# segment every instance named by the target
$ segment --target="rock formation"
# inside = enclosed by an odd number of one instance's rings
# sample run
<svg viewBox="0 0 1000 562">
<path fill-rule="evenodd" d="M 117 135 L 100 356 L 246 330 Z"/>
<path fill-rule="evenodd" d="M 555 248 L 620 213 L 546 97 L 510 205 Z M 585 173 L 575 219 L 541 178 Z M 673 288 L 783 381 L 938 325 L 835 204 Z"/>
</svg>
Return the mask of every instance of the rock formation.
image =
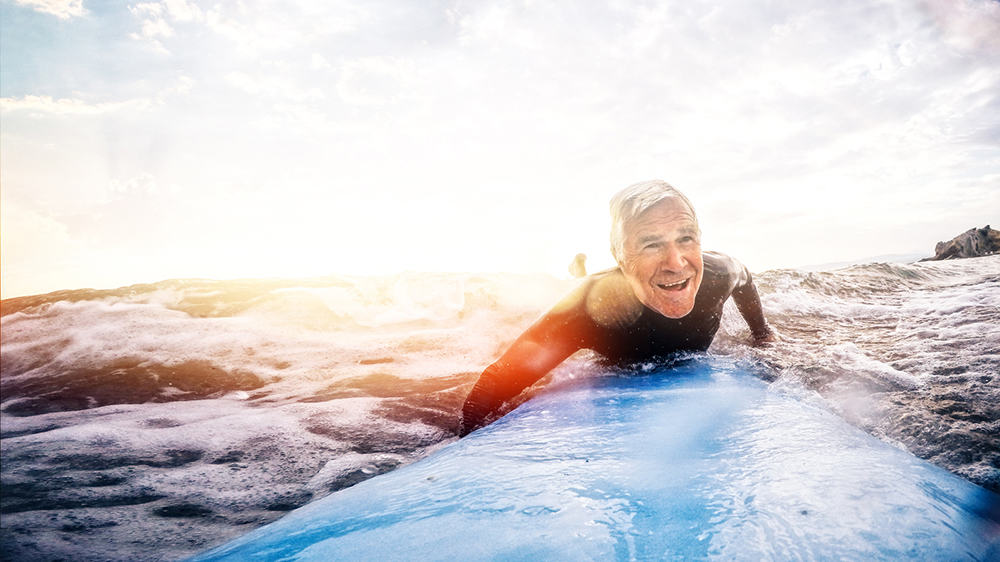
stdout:
<svg viewBox="0 0 1000 562">
<path fill-rule="evenodd" d="M 980 229 L 974 228 L 967 231 L 947 242 L 938 242 L 935 247 L 935 256 L 923 259 L 919 261 L 929 261 L 975 257 L 989 255 L 1000 252 L 1000 231 L 992 229 L 988 225 Z"/>
</svg>

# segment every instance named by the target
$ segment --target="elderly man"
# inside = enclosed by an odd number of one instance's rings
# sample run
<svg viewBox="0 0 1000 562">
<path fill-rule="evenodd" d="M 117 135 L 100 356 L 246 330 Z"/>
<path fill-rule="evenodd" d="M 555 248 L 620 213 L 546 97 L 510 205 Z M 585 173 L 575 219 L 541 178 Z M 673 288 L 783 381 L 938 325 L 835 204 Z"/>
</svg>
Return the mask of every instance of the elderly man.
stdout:
<svg viewBox="0 0 1000 562">
<path fill-rule="evenodd" d="M 622 365 L 651 361 L 679 351 L 702 351 L 709 347 L 718 329 L 725 301 L 731 296 L 749 326 L 756 345 L 777 339 L 764 317 L 759 298 L 748 270 L 734 259 L 719 253 L 701 251 L 700 231 L 694 209 L 684 195 L 665 182 L 657 180 L 635 184 L 616 194 L 610 202 L 612 218 L 611 248 L 619 267 L 588 276 L 579 287 L 534 323 L 497 361 L 485 370 L 464 403 L 461 435 L 467 434 L 501 413 L 502 406 L 575 352 L 586 348 L 598 352 L 610 363 Z"/>
</svg>

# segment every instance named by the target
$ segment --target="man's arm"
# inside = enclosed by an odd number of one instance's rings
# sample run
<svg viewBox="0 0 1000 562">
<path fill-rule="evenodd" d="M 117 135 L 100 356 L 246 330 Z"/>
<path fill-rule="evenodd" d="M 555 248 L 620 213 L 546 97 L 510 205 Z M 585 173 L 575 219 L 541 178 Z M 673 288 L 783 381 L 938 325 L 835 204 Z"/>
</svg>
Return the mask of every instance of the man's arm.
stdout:
<svg viewBox="0 0 1000 562">
<path fill-rule="evenodd" d="M 768 324 L 763 312 L 759 296 L 749 271 L 746 267 L 733 260 L 736 266 L 740 269 L 738 281 L 732 295 L 737 308 L 749 326 L 756 345 L 778 341 L 778 337 L 774 331 Z"/>
<path fill-rule="evenodd" d="M 464 436 L 483 425 L 487 418 L 504 404 L 537 381 L 580 348 L 575 331 L 562 320 L 563 315 L 550 312 L 520 336 L 501 358 L 484 371 L 468 396 L 463 407 L 460 436 Z"/>
</svg>

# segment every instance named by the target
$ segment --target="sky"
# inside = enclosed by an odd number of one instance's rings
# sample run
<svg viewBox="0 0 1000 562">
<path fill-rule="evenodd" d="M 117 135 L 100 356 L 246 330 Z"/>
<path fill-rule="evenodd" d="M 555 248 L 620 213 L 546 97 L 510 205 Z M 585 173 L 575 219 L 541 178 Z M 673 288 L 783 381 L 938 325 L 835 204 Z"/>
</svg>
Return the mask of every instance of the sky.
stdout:
<svg viewBox="0 0 1000 562">
<path fill-rule="evenodd" d="M 4 298 L 81 287 L 107 288 L 171 278 L 289 277 L 410 271 L 539 272 L 562 276 L 575 253 L 586 253 L 590 271 L 614 265 L 608 249 L 608 200 L 614 192 L 634 182 L 662 178 L 689 195 L 699 216 L 704 248 L 726 252 L 758 271 L 897 253 L 932 254 L 935 243 L 1000 219 L 1000 3 L 995 0 L 552 1 L 166 1 L 0 0 L 0 290 Z"/>
</svg>

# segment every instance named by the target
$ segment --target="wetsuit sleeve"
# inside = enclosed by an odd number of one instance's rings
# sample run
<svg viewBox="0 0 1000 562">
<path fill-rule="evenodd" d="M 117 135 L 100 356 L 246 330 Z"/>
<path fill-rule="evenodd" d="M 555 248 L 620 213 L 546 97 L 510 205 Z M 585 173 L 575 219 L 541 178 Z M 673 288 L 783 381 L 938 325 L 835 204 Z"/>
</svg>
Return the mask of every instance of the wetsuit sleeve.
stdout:
<svg viewBox="0 0 1000 562">
<path fill-rule="evenodd" d="M 772 335 L 773 333 L 764 316 L 758 292 L 754 284 L 750 273 L 745 266 L 739 265 L 742 271 L 736 286 L 732 294 L 733 299 L 739 311 L 747 323 L 755 340 L 759 340 Z"/>
<path fill-rule="evenodd" d="M 515 341 L 502 357 L 484 371 L 468 396 L 463 407 L 460 435 L 463 436 L 480 427 L 507 402 L 537 381 L 581 347 L 577 332 L 564 314 L 557 314 L 550 312 L 539 320 Z"/>
</svg>

